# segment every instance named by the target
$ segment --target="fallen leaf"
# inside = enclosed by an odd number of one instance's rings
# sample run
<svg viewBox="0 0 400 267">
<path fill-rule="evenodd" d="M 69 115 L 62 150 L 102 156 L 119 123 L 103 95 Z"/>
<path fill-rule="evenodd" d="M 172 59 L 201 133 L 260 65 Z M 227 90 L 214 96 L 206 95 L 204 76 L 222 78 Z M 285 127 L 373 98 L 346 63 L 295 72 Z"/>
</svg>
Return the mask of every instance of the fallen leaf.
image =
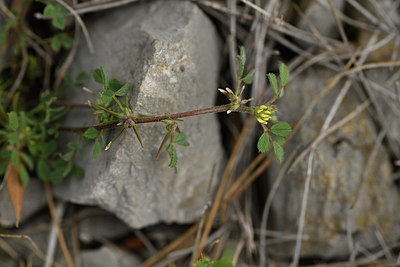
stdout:
<svg viewBox="0 0 400 267">
<path fill-rule="evenodd" d="M 18 227 L 21 216 L 22 207 L 24 198 L 24 189 L 25 189 L 20 178 L 19 167 L 20 166 L 14 165 L 10 164 L 12 163 L 7 163 L 7 167 L 5 175 L 6 182 L 7 188 L 9 195 L 14 211 L 14 212 L 16 219 L 16 227 Z"/>
</svg>

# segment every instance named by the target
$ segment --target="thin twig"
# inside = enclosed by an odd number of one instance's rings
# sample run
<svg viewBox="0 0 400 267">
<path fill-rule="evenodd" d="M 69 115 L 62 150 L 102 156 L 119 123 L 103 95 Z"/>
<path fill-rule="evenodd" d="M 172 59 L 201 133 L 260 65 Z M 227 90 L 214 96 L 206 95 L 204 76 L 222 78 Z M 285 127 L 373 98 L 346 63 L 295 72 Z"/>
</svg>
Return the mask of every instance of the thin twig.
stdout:
<svg viewBox="0 0 400 267">
<path fill-rule="evenodd" d="M 75 18 L 81 27 L 87 43 L 89 50 L 89 51 L 92 55 L 94 52 L 94 48 L 88 32 L 86 27 L 83 21 L 80 16 L 76 12 L 74 9 L 62 0 L 56 0 L 56 1 L 67 9 Z"/>
<path fill-rule="evenodd" d="M 12 86 L 8 94 L 7 98 L 5 102 L 5 106 L 9 106 L 8 105 L 12 99 L 17 89 L 19 88 L 20 84 L 21 84 L 26 72 L 28 64 L 28 55 L 27 48 L 24 44 L 21 48 L 22 54 L 22 61 L 21 65 L 20 70 L 17 77 Z"/>
<path fill-rule="evenodd" d="M 8 234 L 0 233 L 0 237 L 5 238 L 23 239 L 27 240 L 32 247 L 36 255 L 44 261 L 46 260 L 46 255 L 42 252 L 38 246 L 32 239 L 32 238 L 27 235 L 22 235 Z M 53 265 L 58 267 L 62 267 L 63 266 L 58 263 L 54 262 Z"/>
<path fill-rule="evenodd" d="M 46 256 L 47 254 L 46 260 L 43 266 L 44 267 L 50 267 L 52 263 L 54 260 L 56 250 L 57 240 L 57 227 L 55 223 L 53 223 L 49 232 L 49 237 L 47 243 L 47 247 Z M 55 211 L 57 217 L 60 218 L 63 216 L 66 207 L 65 202 L 60 201 L 56 204 Z"/>
<path fill-rule="evenodd" d="M 299 218 L 299 223 L 296 241 L 294 255 L 293 260 L 291 266 L 295 266 L 294 267 L 298 266 L 301 250 L 302 237 L 304 229 L 305 223 L 305 216 L 307 207 L 307 203 L 309 192 L 311 179 L 312 177 L 313 161 L 315 150 L 314 148 L 310 153 L 309 157 L 305 183 L 304 188 L 302 201 L 301 206 L 301 212 Z"/>
<path fill-rule="evenodd" d="M 79 46 L 80 34 L 80 28 L 79 28 L 77 20 L 75 20 L 75 24 L 74 41 L 72 46 L 69 52 L 67 57 L 64 62 L 58 70 L 57 69 L 56 75 L 56 79 L 54 85 L 54 89 L 57 90 L 60 86 L 65 75 L 65 74 L 69 68 L 76 54 L 78 46 Z"/>
<path fill-rule="evenodd" d="M 68 266 L 69 267 L 73 267 L 74 265 L 63 234 L 57 215 L 55 210 L 53 197 L 52 194 L 51 186 L 49 182 L 44 182 L 46 197 L 47 197 L 48 205 L 51 217 L 54 224 L 56 225 L 57 229 L 59 242 L 65 259 Z"/>
</svg>

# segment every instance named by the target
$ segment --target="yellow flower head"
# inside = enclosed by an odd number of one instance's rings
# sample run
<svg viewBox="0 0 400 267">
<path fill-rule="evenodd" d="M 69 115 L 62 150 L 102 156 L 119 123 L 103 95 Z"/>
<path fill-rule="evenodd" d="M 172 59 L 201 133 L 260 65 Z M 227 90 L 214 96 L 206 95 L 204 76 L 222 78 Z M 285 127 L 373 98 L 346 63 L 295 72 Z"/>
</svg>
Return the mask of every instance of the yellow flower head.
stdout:
<svg viewBox="0 0 400 267">
<path fill-rule="evenodd" d="M 274 114 L 276 110 L 275 106 L 271 105 L 268 106 L 264 105 L 260 105 L 256 110 L 256 117 L 257 121 L 261 123 L 266 125 L 271 118 Z"/>
</svg>

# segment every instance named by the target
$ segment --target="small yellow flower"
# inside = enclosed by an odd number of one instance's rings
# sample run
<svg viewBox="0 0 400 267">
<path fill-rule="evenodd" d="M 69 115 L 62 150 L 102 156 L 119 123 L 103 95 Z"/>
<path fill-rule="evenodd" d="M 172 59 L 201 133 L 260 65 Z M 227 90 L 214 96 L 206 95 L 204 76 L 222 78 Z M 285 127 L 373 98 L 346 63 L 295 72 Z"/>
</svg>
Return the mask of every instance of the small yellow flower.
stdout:
<svg viewBox="0 0 400 267">
<path fill-rule="evenodd" d="M 276 106 L 270 105 L 271 106 L 262 105 L 257 108 L 255 113 L 257 121 L 261 123 L 266 125 L 271 118 L 274 114 L 276 110 L 275 107 Z"/>
</svg>

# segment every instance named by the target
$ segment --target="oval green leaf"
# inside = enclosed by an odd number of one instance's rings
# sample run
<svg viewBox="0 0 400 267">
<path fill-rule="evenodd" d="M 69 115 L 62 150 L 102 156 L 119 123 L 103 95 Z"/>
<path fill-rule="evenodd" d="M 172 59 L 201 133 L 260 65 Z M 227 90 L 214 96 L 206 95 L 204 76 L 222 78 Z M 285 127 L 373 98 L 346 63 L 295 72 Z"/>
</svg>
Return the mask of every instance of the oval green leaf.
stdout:
<svg viewBox="0 0 400 267">
<path fill-rule="evenodd" d="M 21 164 L 19 167 L 20 173 L 20 178 L 24 187 L 28 184 L 29 176 L 29 175 L 25 167 Z"/>
<path fill-rule="evenodd" d="M 276 96 L 277 94 L 278 96 L 278 87 L 276 78 L 275 74 L 271 73 L 268 73 L 267 76 L 271 85 L 272 88 Z"/>
<path fill-rule="evenodd" d="M 272 133 L 278 136 L 286 137 L 287 136 L 291 133 L 291 126 L 286 122 L 277 122 L 272 126 L 270 130 L 271 132 Z"/>
<path fill-rule="evenodd" d="M 118 91 L 115 92 L 115 95 L 119 96 L 123 96 L 127 94 L 129 91 L 131 87 L 131 83 L 126 83 L 125 85 L 121 87 Z"/>
<path fill-rule="evenodd" d="M 264 132 L 259 139 L 257 145 L 257 147 L 260 153 L 264 153 L 268 151 L 270 147 L 269 134 L 266 132 Z"/>
<path fill-rule="evenodd" d="M 250 71 L 242 80 L 244 83 L 248 85 L 252 84 L 254 76 L 255 71 L 254 69 Z"/>
<path fill-rule="evenodd" d="M 184 146 L 189 146 L 189 143 L 186 139 L 186 135 L 182 132 L 180 132 L 175 138 L 174 142 L 179 145 Z"/>
<path fill-rule="evenodd" d="M 281 82 L 280 86 L 283 87 L 285 86 L 289 76 L 289 71 L 287 67 L 284 63 L 280 62 L 279 66 L 280 78 L 280 82 Z"/>
<path fill-rule="evenodd" d="M 83 137 L 87 138 L 88 139 L 93 139 L 97 137 L 98 136 L 98 132 L 95 128 L 91 127 L 89 128 L 84 132 Z"/>
<path fill-rule="evenodd" d="M 96 140 L 98 139 L 96 139 L 93 150 L 93 154 L 92 157 L 95 158 L 99 156 L 100 152 L 100 145 L 98 141 Z"/>
</svg>

